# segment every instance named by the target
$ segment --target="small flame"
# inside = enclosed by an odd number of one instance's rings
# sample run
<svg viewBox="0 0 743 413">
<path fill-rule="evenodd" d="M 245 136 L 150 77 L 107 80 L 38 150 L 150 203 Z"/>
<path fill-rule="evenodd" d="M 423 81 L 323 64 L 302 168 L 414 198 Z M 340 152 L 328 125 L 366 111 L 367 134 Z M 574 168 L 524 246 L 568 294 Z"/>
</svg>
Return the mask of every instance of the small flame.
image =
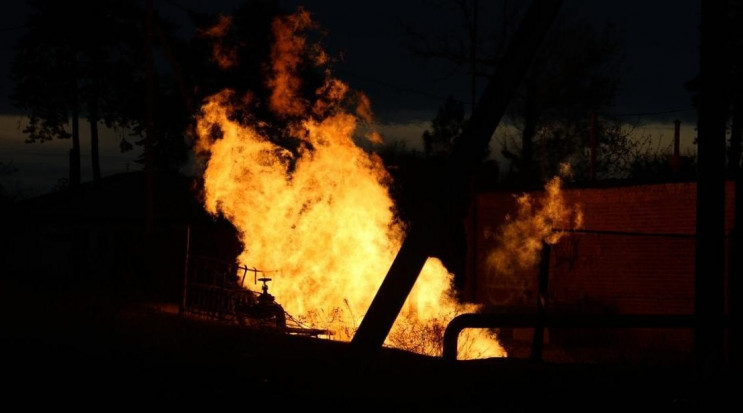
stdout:
<svg viewBox="0 0 743 413">
<path fill-rule="evenodd" d="M 238 229 L 244 250 L 238 258 L 241 264 L 272 272 L 271 292 L 291 316 L 312 327 L 331 330 L 335 339 L 350 340 L 374 297 L 401 246 L 405 231 L 404 225 L 397 220 L 395 206 L 388 191 L 391 178 L 378 155 L 364 150 L 353 141 L 361 120 L 368 124 L 372 117 L 371 104 L 364 94 L 349 92 L 348 86 L 325 71 L 326 79 L 311 99 L 301 98 L 302 79 L 294 74 L 304 58 L 317 64 L 328 62 L 327 56 L 301 37 L 301 32 L 314 26 L 309 14 L 301 8 L 296 14 L 277 18 L 272 26 L 275 40 L 271 54 L 272 70 L 267 83 L 271 88 L 269 107 L 278 117 L 291 120 L 283 131 L 302 143 L 292 150 L 283 147 L 265 135 L 260 121 L 238 122 L 235 112 L 236 92 L 226 90 L 207 98 L 197 119 L 196 152 L 205 158 L 204 183 L 205 207 L 211 214 L 222 214 Z M 452 276 L 438 259 L 428 258 L 384 345 L 432 355 L 441 355 L 445 326 L 457 314 L 477 311 L 476 305 L 458 303 L 452 293 Z M 494 335 L 485 329 L 462 335 L 459 341 L 461 358 L 502 357 L 506 354 Z M 382 143 L 381 135 L 373 131 L 366 134 L 371 143 Z M 349 100 L 355 102 L 354 114 L 345 109 Z"/>
<path fill-rule="evenodd" d="M 499 244 L 498 248 L 490 252 L 487 259 L 487 264 L 498 276 L 509 277 L 520 271 L 527 270 L 536 266 L 544 243 L 555 244 L 565 235 L 565 229 L 576 229 L 582 226 L 583 214 L 579 205 L 569 206 L 562 193 L 562 179 L 556 175 L 545 186 L 545 196 L 538 201 L 528 194 L 523 194 L 517 197 L 517 217 L 507 216 L 505 225 L 501 227 L 497 237 Z M 561 169 L 562 176 L 569 176 L 570 168 L 568 164 L 562 164 Z"/>
<path fill-rule="evenodd" d="M 232 24 L 232 17 L 221 15 L 218 22 L 213 26 L 206 29 L 200 32 L 201 36 L 211 39 L 214 43 L 212 57 L 219 67 L 224 70 L 232 68 L 236 66 L 237 58 L 237 50 L 224 44 L 222 40 L 227 34 Z"/>
</svg>

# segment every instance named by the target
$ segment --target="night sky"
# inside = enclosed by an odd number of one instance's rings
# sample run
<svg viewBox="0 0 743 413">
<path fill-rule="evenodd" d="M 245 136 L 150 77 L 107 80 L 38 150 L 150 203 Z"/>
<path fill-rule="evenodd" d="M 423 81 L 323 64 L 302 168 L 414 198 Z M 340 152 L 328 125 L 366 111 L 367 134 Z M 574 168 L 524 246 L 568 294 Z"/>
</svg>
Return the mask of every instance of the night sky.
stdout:
<svg viewBox="0 0 743 413">
<path fill-rule="evenodd" d="M 289 11 L 301 5 L 328 31 L 324 44 L 331 55 L 342 55 L 343 59 L 336 67 L 336 76 L 369 96 L 375 116 L 388 140 L 402 140 L 411 149 L 421 148 L 421 135 L 448 94 L 466 103 L 466 111 L 470 110 L 470 79 L 466 69 L 440 60 L 425 60 L 410 51 L 411 38 L 403 34 L 406 25 L 455 33 L 462 17 L 447 1 L 422 0 L 398 1 L 284 1 L 280 3 Z M 626 64 L 622 86 L 610 114 L 624 116 L 629 121 L 668 125 L 668 131 L 655 132 L 667 137 L 672 135 L 672 120 L 681 119 L 684 123 L 683 141 L 691 142 L 697 115 L 691 105 L 691 96 L 683 85 L 698 73 L 699 20 L 700 2 L 691 0 L 673 1 L 605 1 L 568 0 L 563 3 L 560 14 L 587 18 L 599 25 L 609 20 L 615 24 L 625 41 Z M 0 22 L 0 72 L 5 80 L 0 85 L 0 114 L 5 114 L 0 125 L 1 162 L 11 162 L 26 175 L 39 177 L 34 184 L 43 186 L 40 176 L 64 174 L 64 153 L 66 145 L 53 149 L 55 143 L 23 148 L 23 137 L 18 126 L 24 120 L 6 99 L 12 88 L 7 75 L 12 56 L 11 46 L 22 33 L 27 7 L 22 0 L 5 3 Z M 201 12 L 230 14 L 241 2 L 224 0 L 205 2 L 193 0 L 155 0 L 154 4 L 159 13 L 181 24 L 184 35 L 194 33 L 187 20 L 187 9 Z M 132 167 L 132 157 L 117 153 L 115 139 L 110 139 L 110 146 L 103 142 L 104 174 L 118 172 Z M 29 159 L 29 153 L 37 154 L 44 151 L 45 158 Z M 479 80 L 478 87 L 484 89 L 485 81 Z M 481 2 L 490 8 L 495 3 Z M 489 24 L 484 17 L 479 24 Z"/>
<path fill-rule="evenodd" d="M 429 121 L 448 93 L 465 102 L 469 102 L 469 77 L 465 66 L 456 70 L 452 64 L 434 60 L 425 60 L 412 54 L 409 46 L 412 40 L 403 33 L 406 25 L 453 34 L 461 24 L 459 12 L 451 6 L 451 2 L 439 0 L 422 0 L 396 1 L 382 0 L 378 1 L 282 1 L 290 11 L 300 5 L 304 6 L 322 26 L 328 29 L 326 44 L 330 53 L 342 53 L 345 59 L 338 67 L 338 76 L 352 86 L 369 94 L 376 113 L 382 121 L 420 120 Z M 560 14 L 586 18 L 600 25 L 607 21 L 613 22 L 625 39 L 626 65 L 624 85 L 616 101 L 615 114 L 646 114 L 650 117 L 663 119 L 668 118 L 654 113 L 690 109 L 690 97 L 682 84 L 695 76 L 698 69 L 699 1 L 606 1 L 568 0 L 563 3 Z M 175 4 L 194 10 L 226 13 L 241 2 L 224 0 L 208 2 L 184 0 L 175 2 L 161 1 L 157 8 L 178 18 L 179 11 Z M 677 112 L 672 116 L 691 119 L 695 114 L 687 112 Z M 499 2 L 480 2 L 487 7 Z M 481 18 L 480 25 L 488 25 L 486 18 Z"/>
</svg>

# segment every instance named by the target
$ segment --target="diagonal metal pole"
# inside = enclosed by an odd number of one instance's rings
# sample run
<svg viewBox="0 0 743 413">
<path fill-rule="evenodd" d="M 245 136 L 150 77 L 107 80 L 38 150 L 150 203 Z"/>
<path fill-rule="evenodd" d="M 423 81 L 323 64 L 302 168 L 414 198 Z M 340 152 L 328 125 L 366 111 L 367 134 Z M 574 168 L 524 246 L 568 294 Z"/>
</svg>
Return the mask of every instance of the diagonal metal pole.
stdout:
<svg viewBox="0 0 743 413">
<path fill-rule="evenodd" d="M 351 342 L 352 351 L 361 356 L 370 356 L 379 351 L 426 261 L 448 228 L 451 217 L 466 207 L 468 199 L 468 184 L 475 168 L 481 161 L 480 156 L 486 148 L 511 99 L 558 12 L 562 1 L 558 0 L 534 0 L 527 11 L 504 56 L 475 108 L 461 139 L 455 143 L 445 180 L 434 197 L 431 211 L 426 217 L 415 223 L 406 237 L 387 274 Z"/>
</svg>

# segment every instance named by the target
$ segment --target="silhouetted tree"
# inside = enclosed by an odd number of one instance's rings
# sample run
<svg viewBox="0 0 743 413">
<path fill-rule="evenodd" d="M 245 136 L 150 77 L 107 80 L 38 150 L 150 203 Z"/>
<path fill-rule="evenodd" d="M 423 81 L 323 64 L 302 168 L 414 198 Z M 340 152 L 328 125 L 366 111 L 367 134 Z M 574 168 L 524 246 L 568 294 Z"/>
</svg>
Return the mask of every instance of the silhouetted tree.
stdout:
<svg viewBox="0 0 743 413">
<path fill-rule="evenodd" d="M 564 142 L 574 152 L 587 147 L 588 121 L 593 112 L 600 113 L 611 104 L 620 83 L 623 55 L 617 31 L 609 22 L 598 30 L 588 22 L 564 17 L 555 22 L 533 61 L 519 90 L 509 107 L 505 117 L 521 131 L 517 145 L 502 149 L 502 154 L 513 163 L 514 178 L 519 184 L 531 186 L 540 183 L 539 165 L 535 163 L 536 153 L 534 145 L 547 132 L 552 139 L 569 139 L 577 142 Z M 489 3 L 490 8 L 476 0 L 454 0 L 449 3 L 462 12 L 464 30 L 448 37 L 436 37 L 437 33 L 411 32 L 417 41 L 414 51 L 422 57 L 441 59 L 467 68 L 473 76 L 489 78 L 495 66 L 499 64 L 504 48 L 514 31 L 509 22 L 519 20 L 514 18 L 524 11 L 525 4 L 514 2 Z M 499 12 L 493 4 L 501 5 Z"/>
<path fill-rule="evenodd" d="M 725 50 L 729 60 L 729 75 L 730 85 L 727 96 L 720 96 L 729 103 L 729 110 L 728 118 L 730 131 L 727 149 L 727 170 L 734 178 L 741 168 L 741 160 L 743 136 L 743 52 L 743 23 L 743 3 L 739 0 L 727 0 L 727 24 L 729 29 L 726 33 L 728 37 L 726 42 L 718 47 Z M 700 85 L 698 76 L 685 83 L 686 89 L 692 93 L 692 103 L 698 110 L 699 100 L 698 94 Z"/>
<path fill-rule="evenodd" d="M 520 181 L 528 185 L 545 180 L 540 173 L 541 167 L 534 162 L 539 154 L 534 146 L 535 142 L 543 139 L 553 142 L 552 149 L 571 148 L 560 153 L 550 152 L 547 142 L 542 143 L 545 153 L 543 157 L 552 156 L 551 162 L 547 162 L 546 168 L 554 168 L 574 154 L 582 152 L 589 147 L 591 113 L 603 113 L 611 104 L 619 85 L 622 54 L 617 35 L 611 25 L 605 26 L 602 32 L 598 32 L 586 22 L 562 22 L 545 41 L 530 68 L 522 87 L 510 107 L 508 115 L 521 130 L 521 147 L 517 162 Z"/>
<path fill-rule="evenodd" d="M 124 0 L 89 1 L 79 0 L 76 8 L 77 16 L 73 23 L 81 27 L 73 39 L 79 46 L 80 52 L 77 57 L 80 70 L 79 92 L 90 129 L 92 170 L 94 180 L 100 180 L 101 174 L 98 145 L 100 123 L 105 124 L 108 128 L 125 127 L 138 122 L 137 117 L 127 115 L 123 108 L 132 102 L 132 92 L 143 88 L 137 80 L 141 79 L 143 70 L 142 48 L 144 11 L 138 3 Z"/>
<path fill-rule="evenodd" d="M 38 0 L 30 2 L 33 11 L 28 15 L 27 22 L 30 31 L 20 39 L 15 46 L 16 55 L 11 67 L 11 75 L 14 82 L 14 89 L 10 97 L 14 105 L 28 114 L 29 120 L 23 132 L 27 134 L 27 142 L 44 142 L 55 138 L 72 139 L 72 147 L 70 151 L 70 185 L 75 186 L 80 184 L 80 147 L 78 126 L 80 106 L 78 85 L 80 76 L 77 59 L 79 51 L 75 33 L 76 29 L 73 16 L 75 11 L 68 3 Z M 72 120 L 72 130 L 68 133 L 66 126 Z"/>
<path fill-rule="evenodd" d="M 657 139 L 649 134 L 639 134 L 637 125 L 626 120 L 597 115 L 592 125 L 590 119 L 580 119 L 573 124 L 563 122 L 543 127 L 535 149 L 537 163 L 535 167 L 541 179 L 545 180 L 564 173 L 562 165 L 570 165 L 569 175 L 564 177 L 576 182 L 630 180 L 636 182 L 657 182 L 661 180 L 681 180 L 693 178 L 693 154 L 681 155 L 679 170 L 675 171 L 671 165 L 672 143 L 660 147 Z M 504 148 L 517 147 L 520 136 L 504 134 L 502 144 Z M 591 149 L 591 133 L 596 138 Z"/>
<path fill-rule="evenodd" d="M 728 150 L 728 163 L 731 175 L 735 177 L 740 175 L 742 166 L 741 162 L 743 135 L 743 2 L 739 0 L 731 0 L 729 8 L 731 15 L 731 42 L 729 55 L 731 59 L 731 108 L 730 117 L 731 121 L 730 144 Z"/>
<path fill-rule="evenodd" d="M 121 22 L 128 27 L 122 31 L 118 51 L 119 59 L 126 63 L 112 68 L 109 73 L 114 83 L 129 86 L 125 88 L 115 88 L 112 92 L 113 99 L 108 110 L 107 124 L 122 127 L 128 130 L 133 142 L 122 138 L 120 145 L 122 151 L 132 150 L 136 146 L 145 147 L 136 161 L 141 164 L 146 164 L 147 150 L 151 151 L 153 169 L 157 171 L 178 171 L 188 159 L 189 141 L 195 108 L 194 83 L 188 82 L 185 74 L 193 70 L 189 59 L 207 59 L 205 55 L 189 48 L 188 41 L 175 35 L 175 26 L 154 11 L 152 28 L 145 26 L 145 9 L 132 10 L 134 17 Z M 152 64 L 152 71 L 148 74 L 148 55 L 164 64 Z M 148 115 L 152 122 L 151 137 L 147 137 Z M 151 147 L 147 147 L 147 139 L 150 139 Z M 144 39 L 149 35 L 150 43 Z M 151 85 L 147 83 L 150 75 Z"/>
<path fill-rule="evenodd" d="M 15 46 L 16 54 L 11 68 L 14 87 L 11 97 L 15 105 L 29 114 L 29 122 L 23 131 L 28 135 L 28 142 L 43 141 L 55 138 L 72 138 L 70 165 L 70 186 L 77 186 L 80 182 L 80 158 L 79 125 L 80 117 L 85 117 L 90 127 L 92 176 L 95 181 L 101 178 L 101 168 L 99 154 L 99 129 L 102 124 L 110 128 L 130 128 L 134 135 L 141 134 L 144 122 L 145 79 L 144 52 L 144 11 L 138 2 L 120 0 L 59 2 L 50 0 L 30 0 L 31 11 L 28 17 L 28 33 L 20 38 Z M 172 123 L 172 117 L 162 116 L 163 126 L 159 136 L 166 136 L 173 131 L 167 128 L 181 128 L 180 141 L 184 141 L 182 128 L 185 122 Z M 185 146 L 176 150 L 170 146 L 163 153 L 180 154 L 181 163 L 186 159 Z M 172 28 L 160 18 L 159 25 L 168 34 Z M 159 96 L 169 95 L 169 87 L 159 89 Z M 161 113 L 169 113 L 172 109 L 163 102 Z M 125 142 L 121 150 L 132 147 Z M 71 132 L 66 129 L 70 121 L 72 125 Z"/>
<path fill-rule="evenodd" d="M 454 99 L 450 94 L 438 111 L 431 123 L 431 130 L 425 130 L 422 136 L 424 147 L 424 153 L 428 156 L 448 156 L 453 147 L 454 142 L 461 137 L 464 129 L 464 107 L 463 103 Z"/>
<path fill-rule="evenodd" d="M 431 122 L 431 129 L 425 131 L 422 135 L 424 150 L 422 154 L 414 151 L 408 151 L 397 146 L 390 147 L 379 153 L 393 176 L 393 184 L 391 191 L 401 221 L 408 226 L 432 213 L 429 207 L 438 201 L 430 197 L 437 193 L 438 186 L 445 181 L 445 173 L 450 154 L 457 140 L 462 138 L 466 122 L 463 103 L 450 95 L 446 99 Z M 449 234 L 444 239 L 439 249 L 431 253 L 440 259 L 447 269 L 455 275 L 455 287 L 462 287 L 465 264 L 466 238 L 464 226 L 464 216 L 453 216 Z M 487 152 L 481 156 L 487 158 Z"/>
</svg>

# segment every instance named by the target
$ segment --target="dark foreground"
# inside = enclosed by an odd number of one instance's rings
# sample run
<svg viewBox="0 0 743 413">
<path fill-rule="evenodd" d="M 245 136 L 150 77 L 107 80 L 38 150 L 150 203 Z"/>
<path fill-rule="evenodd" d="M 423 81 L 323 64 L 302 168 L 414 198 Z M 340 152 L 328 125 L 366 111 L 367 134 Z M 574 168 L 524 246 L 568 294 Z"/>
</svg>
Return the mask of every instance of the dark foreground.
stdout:
<svg viewBox="0 0 743 413">
<path fill-rule="evenodd" d="M 87 409 L 168 409 L 254 411 L 318 410 L 323 411 L 478 411 L 510 412 L 555 409 L 573 411 L 737 411 L 741 406 L 738 395 L 742 388 L 739 373 L 723 369 L 702 369 L 689 365 L 653 366 L 532 362 L 526 359 L 493 359 L 455 362 L 388 349 L 362 357 L 351 352 L 351 344 L 302 336 L 287 335 L 193 319 L 165 312 L 146 310 L 110 311 L 107 304 L 37 301 L 6 297 L 3 319 L 4 340 L 2 393 L 5 403 L 26 410 L 41 407 Z"/>
</svg>

